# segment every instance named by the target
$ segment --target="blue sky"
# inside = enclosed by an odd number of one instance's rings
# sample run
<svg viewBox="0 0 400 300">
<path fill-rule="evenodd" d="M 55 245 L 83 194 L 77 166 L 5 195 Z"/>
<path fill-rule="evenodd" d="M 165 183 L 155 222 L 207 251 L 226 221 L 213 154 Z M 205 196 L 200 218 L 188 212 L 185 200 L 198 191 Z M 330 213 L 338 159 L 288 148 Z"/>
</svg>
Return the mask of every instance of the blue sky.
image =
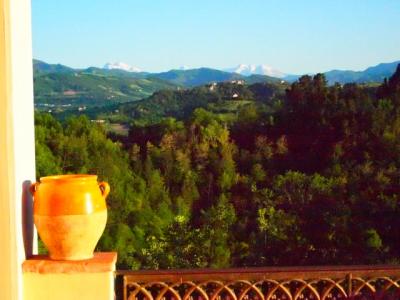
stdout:
<svg viewBox="0 0 400 300">
<path fill-rule="evenodd" d="M 33 57 L 52 63 L 60 63 L 75 67 L 102 66 L 107 62 L 124 62 L 147 71 L 161 71 L 182 66 L 224 68 L 236 66 L 241 63 L 266 64 L 287 73 L 296 74 L 327 71 L 333 69 L 345 69 L 360 70 L 379 63 L 400 60 L 400 1 L 394 0 L 209 0 L 32 0 L 33 38 Z"/>
</svg>

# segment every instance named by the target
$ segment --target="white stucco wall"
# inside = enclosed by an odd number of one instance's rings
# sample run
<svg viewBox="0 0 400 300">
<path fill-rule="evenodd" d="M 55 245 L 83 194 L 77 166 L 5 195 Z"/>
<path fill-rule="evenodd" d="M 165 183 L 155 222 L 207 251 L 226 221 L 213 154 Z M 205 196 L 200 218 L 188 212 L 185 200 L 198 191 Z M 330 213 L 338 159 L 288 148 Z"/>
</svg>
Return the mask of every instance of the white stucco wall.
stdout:
<svg viewBox="0 0 400 300">
<path fill-rule="evenodd" d="M 34 125 L 33 120 L 34 107 L 33 100 L 32 55 L 31 26 L 31 5 L 29 0 L 0 0 L 0 74 L 0 195 L 0 299 L 22 299 L 22 272 L 21 265 L 25 258 L 25 248 L 32 253 L 32 226 L 27 232 L 23 229 L 29 222 L 29 215 L 30 197 L 26 192 L 27 183 L 35 179 Z M 29 237 L 25 247 L 23 233 L 28 233 Z"/>
</svg>

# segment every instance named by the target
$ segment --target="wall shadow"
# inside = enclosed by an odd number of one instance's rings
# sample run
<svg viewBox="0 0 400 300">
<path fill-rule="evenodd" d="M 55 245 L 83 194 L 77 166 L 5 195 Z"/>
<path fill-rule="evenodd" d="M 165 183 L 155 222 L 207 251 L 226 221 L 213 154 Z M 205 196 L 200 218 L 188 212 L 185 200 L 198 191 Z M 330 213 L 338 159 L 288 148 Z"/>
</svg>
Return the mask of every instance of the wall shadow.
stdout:
<svg viewBox="0 0 400 300">
<path fill-rule="evenodd" d="M 22 189 L 22 207 L 21 211 L 22 215 L 22 228 L 23 238 L 25 253 L 26 258 L 30 258 L 33 254 L 35 242 L 34 241 L 35 236 L 33 214 L 33 198 L 30 192 L 30 187 L 32 182 L 28 180 L 23 182 Z"/>
</svg>

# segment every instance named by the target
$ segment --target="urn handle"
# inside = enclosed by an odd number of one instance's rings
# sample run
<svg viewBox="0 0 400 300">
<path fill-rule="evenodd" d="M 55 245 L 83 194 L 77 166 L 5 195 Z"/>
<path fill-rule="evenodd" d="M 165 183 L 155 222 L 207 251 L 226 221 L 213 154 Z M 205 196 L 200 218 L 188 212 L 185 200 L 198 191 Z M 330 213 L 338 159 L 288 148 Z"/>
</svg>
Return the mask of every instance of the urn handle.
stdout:
<svg viewBox="0 0 400 300">
<path fill-rule="evenodd" d="M 110 191 L 110 187 L 108 183 L 106 182 L 100 182 L 99 185 L 99 187 L 104 198 L 106 198 L 108 195 Z"/>
<path fill-rule="evenodd" d="M 29 190 L 32 196 L 35 196 L 36 190 L 37 192 L 38 186 L 41 184 L 38 182 L 34 182 L 36 183 L 32 183 L 29 188 Z"/>
</svg>

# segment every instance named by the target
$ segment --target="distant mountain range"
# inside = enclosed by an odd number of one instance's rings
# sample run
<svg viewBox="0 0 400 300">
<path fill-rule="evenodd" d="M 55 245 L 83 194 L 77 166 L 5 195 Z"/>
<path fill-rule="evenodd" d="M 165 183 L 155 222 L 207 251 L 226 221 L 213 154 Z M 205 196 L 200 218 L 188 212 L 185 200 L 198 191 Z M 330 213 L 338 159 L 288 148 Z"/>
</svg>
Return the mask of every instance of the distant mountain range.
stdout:
<svg viewBox="0 0 400 300">
<path fill-rule="evenodd" d="M 34 88 L 35 104 L 37 108 L 49 111 L 72 109 L 84 109 L 96 106 L 106 106 L 118 103 L 137 101 L 151 96 L 154 92 L 162 90 L 175 90 L 202 85 L 214 82 L 241 81 L 245 80 L 249 83 L 260 82 L 280 82 L 279 79 L 266 76 L 253 76 L 245 77 L 239 74 L 204 68 L 188 70 L 172 70 L 167 72 L 157 73 L 135 72 L 123 70 L 119 66 L 127 67 L 119 64 L 102 68 L 91 67 L 84 69 L 75 69 L 59 64 L 49 64 L 35 59 L 33 63 L 34 73 Z"/>
<path fill-rule="evenodd" d="M 382 82 L 386 78 L 390 77 L 395 71 L 398 64 L 400 64 L 400 61 L 396 61 L 391 63 L 382 63 L 375 66 L 370 67 L 362 71 L 352 71 L 334 70 L 324 73 L 328 82 L 328 83 L 332 84 L 336 82 L 343 83 L 355 82 L 358 83 L 363 83 Z"/>
<path fill-rule="evenodd" d="M 263 81 L 273 81 L 279 79 L 291 82 L 296 80 L 302 75 L 287 74 L 269 66 L 264 64 L 259 65 L 249 64 L 241 64 L 235 67 L 220 70 L 209 68 L 190 69 L 186 67 L 166 72 L 150 74 L 151 76 L 156 77 L 170 81 L 171 80 L 176 84 L 182 84 L 186 86 L 194 86 L 216 81 L 223 81 L 239 79 L 254 81 L 254 78 L 262 79 L 259 75 L 268 77 Z M 392 75 L 400 61 L 388 63 L 382 63 L 368 68 L 362 71 L 342 70 L 332 70 L 324 73 L 329 84 L 333 84 L 337 82 L 341 84 L 353 82 L 360 83 L 366 83 L 381 82 L 386 78 Z M 130 66 L 124 63 L 116 63 L 112 64 L 106 64 L 104 68 L 110 70 L 112 69 L 138 73 L 141 72 L 139 68 Z M 250 79 L 245 78 L 254 75 L 258 75 Z M 242 77 L 235 76 L 235 74 L 241 75 Z M 225 74 L 230 72 L 231 75 Z"/>
<path fill-rule="evenodd" d="M 290 82 L 297 80 L 301 75 L 287 74 L 271 67 L 267 65 L 241 64 L 233 68 L 228 68 L 223 70 L 219 70 L 208 68 L 190 69 L 184 66 L 178 70 L 173 70 L 166 72 L 152 74 L 153 76 L 167 80 L 171 80 L 177 84 L 182 84 L 186 86 L 194 86 L 204 84 L 213 81 L 224 81 L 236 79 L 240 79 L 253 81 L 256 78 L 261 79 L 257 76 L 249 79 L 232 75 L 225 74 L 220 72 L 238 74 L 247 77 L 255 75 L 267 76 L 272 81 L 271 77 L 276 78 Z M 382 63 L 366 69 L 362 71 L 342 70 L 332 70 L 324 73 L 329 84 L 333 84 L 337 82 L 341 84 L 353 82 L 360 83 L 366 83 L 381 82 L 386 78 L 393 74 L 400 61 L 388 63 Z M 131 72 L 141 72 L 139 68 L 130 66 L 125 63 L 105 64 L 104 69 L 111 70 L 121 70 Z M 269 81 L 265 77 L 264 81 Z"/>
<path fill-rule="evenodd" d="M 216 82 L 237 82 L 250 84 L 259 83 L 282 84 L 296 80 L 300 76 L 286 74 L 265 65 L 240 65 L 225 71 L 209 68 L 171 70 L 166 72 L 156 73 L 143 72 L 138 69 L 123 63 L 107 63 L 103 68 L 91 67 L 84 69 L 76 69 L 60 64 L 50 64 L 37 60 L 33 60 L 35 88 L 35 104 L 42 105 L 50 103 L 81 105 L 103 105 L 141 100 L 160 90 L 172 90 L 195 87 Z M 329 84 L 337 82 L 341 84 L 352 82 L 361 83 L 379 83 L 393 74 L 400 61 L 389 63 L 383 63 L 376 66 L 370 67 L 363 71 L 350 71 L 334 70 L 324 73 Z"/>
<path fill-rule="evenodd" d="M 200 68 L 192 69 L 186 66 L 182 66 L 178 69 L 174 69 L 166 72 L 158 73 L 161 77 L 172 71 L 175 75 L 179 71 L 192 71 L 199 70 L 195 73 L 209 73 L 205 75 L 211 74 L 213 77 L 217 77 L 222 74 L 212 74 L 211 70 L 214 71 L 220 71 L 228 73 L 233 73 L 245 76 L 258 75 L 264 75 L 269 77 L 282 78 L 288 75 L 284 73 L 267 65 L 241 64 L 235 67 L 219 70 L 220 69 L 206 68 Z M 129 72 L 142 72 L 139 68 L 131 66 L 125 63 L 121 62 L 115 63 L 108 63 L 104 65 L 103 69 L 111 70 L 112 69 L 117 69 Z"/>
<path fill-rule="evenodd" d="M 165 72 L 156 73 L 144 72 L 137 68 L 121 62 L 105 64 L 103 68 L 91 67 L 84 69 L 76 69 L 59 64 L 48 64 L 42 61 L 34 60 L 33 62 L 35 74 L 85 72 L 95 75 L 110 76 L 108 75 L 135 78 L 156 78 L 168 81 L 174 84 L 190 87 L 216 82 L 235 80 L 243 80 L 247 82 L 252 82 L 256 81 L 265 82 L 276 82 L 283 80 L 290 82 L 298 79 L 301 75 L 286 74 L 267 65 L 253 65 L 241 64 L 236 67 L 221 70 L 210 68 L 202 68 L 192 69 L 182 68 L 178 70 L 172 70 Z M 342 70 L 332 70 L 324 73 L 329 84 L 337 82 L 342 84 L 351 82 L 362 83 L 382 82 L 386 78 L 391 76 L 400 62 L 400 60 L 389 63 L 382 63 L 368 68 L 362 71 Z"/>
</svg>

